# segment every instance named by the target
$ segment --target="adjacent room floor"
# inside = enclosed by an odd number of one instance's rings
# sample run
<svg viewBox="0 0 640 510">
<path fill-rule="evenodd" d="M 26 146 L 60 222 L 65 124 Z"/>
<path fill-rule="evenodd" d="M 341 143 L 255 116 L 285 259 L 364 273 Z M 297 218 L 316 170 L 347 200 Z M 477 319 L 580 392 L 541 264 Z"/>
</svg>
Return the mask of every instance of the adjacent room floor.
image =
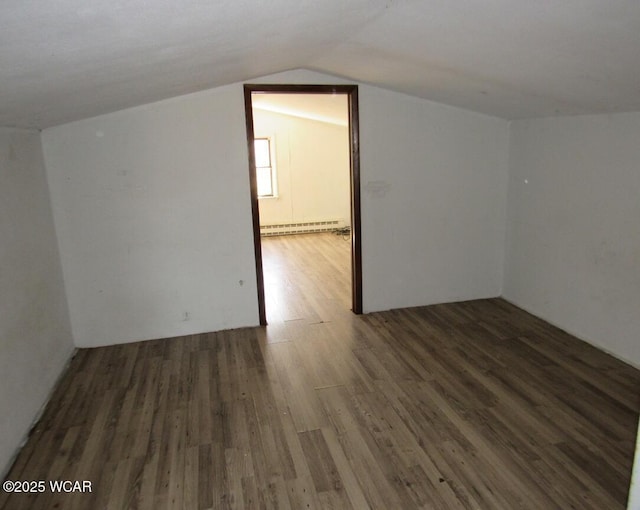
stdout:
<svg viewBox="0 0 640 510">
<path fill-rule="evenodd" d="M 310 234 L 262 237 L 262 252 L 267 319 L 269 325 L 281 326 L 285 323 L 291 324 L 297 321 L 303 321 L 310 323 L 340 319 L 351 320 L 351 236 L 332 233 Z"/>
<path fill-rule="evenodd" d="M 0 494 L 0 507 L 11 509 L 71 508 L 156 509 L 263 508 L 410 509 L 414 508 L 533 509 L 623 509 L 626 503 L 640 402 L 640 372 L 498 298 L 353 316 L 350 310 L 349 243 L 332 233 L 264 239 L 263 244 L 269 327 L 228 331 L 78 351 L 45 412 L 7 477 L 12 480 L 90 480 L 91 493 Z"/>
</svg>

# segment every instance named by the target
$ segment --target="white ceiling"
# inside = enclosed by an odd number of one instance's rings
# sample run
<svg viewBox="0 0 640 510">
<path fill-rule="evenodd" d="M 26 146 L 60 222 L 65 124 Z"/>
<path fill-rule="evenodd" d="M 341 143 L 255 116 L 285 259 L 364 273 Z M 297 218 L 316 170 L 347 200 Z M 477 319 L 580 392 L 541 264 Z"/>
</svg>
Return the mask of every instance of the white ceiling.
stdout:
<svg viewBox="0 0 640 510">
<path fill-rule="evenodd" d="M 348 106 L 348 96 L 344 94 L 267 94 L 253 93 L 252 98 L 252 104 L 253 108 L 319 121 L 342 126 L 348 126 L 349 119 Z"/>
<path fill-rule="evenodd" d="M 306 68 L 509 119 L 541 116 L 640 110 L 640 0 L 172 0 L 1 0 L 0 5 L 0 125 L 41 128 L 118 109 L 295 68 Z"/>
</svg>

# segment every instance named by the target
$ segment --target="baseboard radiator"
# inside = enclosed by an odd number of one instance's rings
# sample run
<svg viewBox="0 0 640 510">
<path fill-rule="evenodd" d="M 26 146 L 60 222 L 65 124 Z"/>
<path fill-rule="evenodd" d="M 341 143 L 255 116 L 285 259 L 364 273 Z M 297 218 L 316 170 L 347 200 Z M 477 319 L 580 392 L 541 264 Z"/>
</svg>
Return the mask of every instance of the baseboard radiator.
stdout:
<svg viewBox="0 0 640 510">
<path fill-rule="evenodd" d="M 306 222 L 296 223 L 263 225 L 260 226 L 260 232 L 261 236 L 272 236 L 298 234 L 324 232 L 329 232 L 344 227 L 344 222 L 337 220 L 329 220 L 325 221 Z"/>
</svg>

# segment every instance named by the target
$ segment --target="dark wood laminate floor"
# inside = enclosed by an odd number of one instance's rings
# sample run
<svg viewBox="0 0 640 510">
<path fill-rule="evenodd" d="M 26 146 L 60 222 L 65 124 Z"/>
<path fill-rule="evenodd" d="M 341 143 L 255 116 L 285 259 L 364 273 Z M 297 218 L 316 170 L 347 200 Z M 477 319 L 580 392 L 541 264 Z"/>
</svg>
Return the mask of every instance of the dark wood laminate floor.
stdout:
<svg viewBox="0 0 640 510">
<path fill-rule="evenodd" d="M 45 412 L 7 477 L 14 480 L 91 480 L 91 494 L 0 494 L 0 507 L 10 509 L 93 509 L 326 508 L 620 509 L 626 504 L 640 400 L 640 372 L 499 299 L 483 300 L 354 316 L 349 311 L 349 243 L 328 234 L 264 239 L 263 243 L 269 326 L 78 351 Z"/>
</svg>

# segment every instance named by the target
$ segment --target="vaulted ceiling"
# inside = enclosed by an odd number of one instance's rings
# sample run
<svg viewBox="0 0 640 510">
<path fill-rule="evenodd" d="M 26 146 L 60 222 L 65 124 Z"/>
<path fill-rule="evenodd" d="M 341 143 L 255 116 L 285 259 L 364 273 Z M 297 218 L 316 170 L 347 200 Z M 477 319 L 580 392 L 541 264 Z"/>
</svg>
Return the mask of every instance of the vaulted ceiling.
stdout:
<svg viewBox="0 0 640 510">
<path fill-rule="evenodd" d="M 123 108 L 295 68 L 306 68 L 509 119 L 640 110 L 640 0 L 149 0 L 1 0 L 0 5 L 0 126 L 46 127 Z"/>
</svg>

